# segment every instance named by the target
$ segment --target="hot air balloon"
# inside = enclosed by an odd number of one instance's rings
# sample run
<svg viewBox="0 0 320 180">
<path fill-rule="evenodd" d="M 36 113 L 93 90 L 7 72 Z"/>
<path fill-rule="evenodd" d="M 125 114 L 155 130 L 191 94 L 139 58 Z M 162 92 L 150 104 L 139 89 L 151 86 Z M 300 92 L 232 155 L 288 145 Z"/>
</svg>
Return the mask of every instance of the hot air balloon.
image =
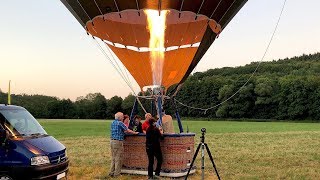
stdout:
<svg viewBox="0 0 320 180">
<path fill-rule="evenodd" d="M 248 0 L 60 0 L 84 28 L 89 35 L 102 40 L 105 44 L 124 65 L 139 85 L 141 89 L 148 86 L 157 86 L 161 89 L 152 93 L 156 94 L 158 112 L 161 122 L 161 110 L 164 97 L 168 92 L 169 87 L 173 87 L 173 94 L 178 91 L 182 84 L 187 78 L 211 45 L 227 25 Z M 164 160 L 162 174 L 173 177 L 185 175 L 193 153 L 194 145 L 194 134 L 183 134 L 183 130 L 177 110 L 176 114 L 179 124 L 180 134 L 169 136 L 164 141 L 162 146 L 164 154 Z M 135 159 L 132 157 L 125 157 L 124 160 L 123 172 L 134 173 L 139 173 L 148 167 L 142 162 L 144 151 L 144 139 L 134 139 L 137 137 L 128 137 L 125 150 L 130 151 L 141 151 L 142 156 Z"/>
</svg>

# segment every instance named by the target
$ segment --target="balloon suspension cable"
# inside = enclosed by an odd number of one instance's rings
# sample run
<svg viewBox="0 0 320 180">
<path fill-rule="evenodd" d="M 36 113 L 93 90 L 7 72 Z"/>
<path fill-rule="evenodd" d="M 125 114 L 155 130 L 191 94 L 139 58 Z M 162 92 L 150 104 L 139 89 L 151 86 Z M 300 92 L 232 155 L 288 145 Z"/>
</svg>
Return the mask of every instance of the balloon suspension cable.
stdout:
<svg viewBox="0 0 320 180">
<path fill-rule="evenodd" d="M 126 83 L 130 88 L 131 89 L 133 90 L 132 86 L 128 80 L 125 76 L 122 70 L 121 69 L 121 68 L 117 62 L 115 58 L 113 58 L 113 61 L 111 59 L 102 47 L 94 37 L 92 36 L 95 41 L 96 44 L 98 48 L 99 48 L 106 58 L 107 59 L 108 59 L 111 64 L 121 77 Z M 109 52 L 110 53 L 109 49 L 107 48 Z M 113 57 L 112 54 L 110 55 Z"/>
<path fill-rule="evenodd" d="M 130 85 L 132 86 L 131 79 L 130 81 L 129 74 L 127 68 L 124 68 L 124 73 Z M 109 47 L 107 48 L 109 52 L 112 56 L 113 59 L 115 59 L 115 57 L 111 52 L 110 48 Z M 126 52 L 128 55 L 130 54 L 126 51 Z M 127 49 L 127 46 L 124 47 Z M 115 61 L 117 62 L 116 59 Z"/>
<path fill-rule="evenodd" d="M 94 0 L 94 2 L 102 16 L 103 16 L 103 14 L 101 10 L 96 1 L 97 0 Z M 104 21 L 104 16 L 103 19 Z"/>
<path fill-rule="evenodd" d="M 199 14 L 203 5 L 205 0 L 202 0 L 202 2 L 195 17 L 195 20 L 197 20 Z"/>
<path fill-rule="evenodd" d="M 135 97 L 136 97 L 139 104 L 145 113 L 147 113 L 146 109 L 145 109 L 140 100 L 135 92 L 131 83 L 125 76 L 121 69 L 121 68 L 114 57 L 111 52 L 108 48 L 107 46 L 107 49 L 111 55 L 113 60 L 113 62 L 111 59 L 102 47 L 94 37 L 93 38 L 95 41 L 98 47 L 104 55 L 106 57 L 117 72 L 125 82 L 129 88 L 130 88 Z"/>
<path fill-rule="evenodd" d="M 158 0 L 158 8 L 159 16 L 161 16 L 161 0 Z"/>
<path fill-rule="evenodd" d="M 127 74 L 125 74 L 126 72 L 124 69 L 125 73 L 123 71 L 119 64 L 113 55 L 110 49 L 108 48 L 110 47 L 106 47 L 106 49 L 107 49 L 109 53 L 112 58 L 112 61 L 111 59 L 99 43 L 97 41 L 95 42 L 99 45 L 99 49 L 103 51 L 103 53 L 109 61 L 117 71 L 120 75 L 122 78 L 126 83 L 130 89 L 134 92 L 133 87 L 131 83 Z M 95 37 L 94 40 L 96 40 Z"/>
<path fill-rule="evenodd" d="M 139 17 L 140 15 L 140 10 L 138 0 L 136 0 L 136 4 L 138 12 Z"/>
<path fill-rule="evenodd" d="M 222 1 L 223 0 L 220 0 L 216 7 L 209 18 L 208 19 L 207 24 L 204 25 L 202 30 L 199 32 L 201 32 L 207 28 L 210 21 L 210 20 L 220 5 Z M 227 13 L 233 5 L 236 0 L 234 0 L 232 4 L 229 7 L 225 13 L 222 17 L 219 21 L 219 23 L 222 18 L 223 18 L 226 13 L 227 15 Z M 199 9 L 197 15 L 196 13 L 195 20 L 196 20 L 198 15 L 200 12 L 202 6 L 204 2 L 203 0 L 202 3 Z M 193 41 L 194 40 L 198 37 L 196 35 L 192 36 L 194 37 Z M 217 37 L 218 39 L 218 37 L 220 33 L 221 32 L 217 33 L 216 39 Z M 195 69 L 192 71 L 195 72 Z M 191 43 L 194 44 L 194 42 Z M 216 25 L 217 27 L 217 24 Z"/>
<path fill-rule="evenodd" d="M 118 61 L 116 59 L 107 43 L 105 42 L 101 39 L 101 41 L 102 41 L 106 44 L 107 48 L 107 49 L 109 53 L 112 57 L 112 58 L 116 64 L 119 68 L 120 69 L 121 69 L 118 63 L 117 63 Z M 126 68 L 124 68 L 124 76 L 126 76 L 127 80 L 131 86 L 131 82 Z M 122 40 L 121 35 L 123 34 L 118 33 L 118 34 Z M 129 56 L 131 55 L 126 51 L 126 52 L 128 55 Z M 128 50 L 126 45 L 125 48 L 127 50 Z M 115 46 L 114 42 L 113 45 Z"/>
<path fill-rule="evenodd" d="M 211 107 L 207 108 L 195 107 L 187 105 L 174 98 L 174 101 L 178 102 L 181 105 L 188 108 L 198 110 L 204 111 L 204 114 L 206 114 L 208 110 L 214 109 L 215 108 L 225 103 L 231 99 L 241 91 L 249 82 L 256 73 L 261 64 L 265 57 L 269 49 L 274 37 L 277 30 L 283 13 L 287 0 L 284 0 L 284 2 L 281 10 L 276 24 L 270 39 L 264 53 L 257 66 L 251 75 L 247 80 L 236 92 L 226 99 L 218 104 L 215 105 Z M 221 17 L 220 21 L 222 19 Z"/>
<path fill-rule="evenodd" d="M 118 5 L 116 1 L 117 0 L 114 0 L 115 5 L 119 14 L 119 17 L 122 18 L 121 15 L 120 11 L 118 7 Z"/>
<path fill-rule="evenodd" d="M 227 10 L 223 15 L 218 22 L 219 25 L 220 22 L 229 11 L 233 5 L 236 1 L 237 0 L 234 0 L 232 4 L 231 4 Z"/>
<path fill-rule="evenodd" d="M 123 80 L 126 80 L 130 86 L 131 88 L 132 86 L 132 84 L 130 80 L 129 76 L 127 72 L 127 69 L 126 68 L 122 68 L 124 69 L 124 74 L 122 70 L 122 69 L 119 64 L 112 52 L 107 44 L 105 42 L 106 48 L 111 56 L 113 60 L 117 66 L 120 70 L 120 71 L 125 79 Z"/>
<path fill-rule="evenodd" d="M 218 4 L 214 10 L 209 18 L 210 20 L 220 5 L 222 1 L 223 0 L 220 0 Z"/>
<path fill-rule="evenodd" d="M 91 21 L 93 20 L 91 18 L 83 7 L 81 3 L 80 4 L 79 0 L 77 0 L 78 3 L 87 16 Z M 92 22 L 92 23 L 93 23 L 94 22 Z"/>
<path fill-rule="evenodd" d="M 129 74 L 126 68 L 123 69 L 125 69 L 124 71 L 125 75 L 127 78 L 129 82 L 129 84 L 131 84 L 130 79 L 128 74 Z M 132 23 L 130 26 L 134 35 L 134 38 L 136 41 L 138 47 L 138 42 L 136 36 L 136 34 L 132 26 Z M 111 51 L 109 47 L 107 49 L 112 56 L 112 57 L 118 66 L 117 60 L 115 60 L 115 57 Z M 126 45 L 125 47 L 126 51 L 125 51 L 127 54 L 129 58 L 130 55 L 128 51 L 127 51 L 128 49 Z M 122 34 L 118 32 L 117 32 L 120 37 L 122 37 L 123 34 Z M 137 72 L 141 74 L 140 75 L 143 73 L 139 72 Z M 114 46 L 115 46 L 114 42 L 113 45 Z M 143 80 L 144 82 L 146 81 L 144 80 Z M 106 44 L 108 47 L 107 43 Z"/>
<path fill-rule="evenodd" d="M 184 4 L 184 0 L 182 0 L 179 12 L 181 12 Z"/>
<path fill-rule="evenodd" d="M 138 96 L 136 96 L 136 98 L 139 104 L 143 110 L 146 115 L 147 112 L 140 100 Z"/>
</svg>

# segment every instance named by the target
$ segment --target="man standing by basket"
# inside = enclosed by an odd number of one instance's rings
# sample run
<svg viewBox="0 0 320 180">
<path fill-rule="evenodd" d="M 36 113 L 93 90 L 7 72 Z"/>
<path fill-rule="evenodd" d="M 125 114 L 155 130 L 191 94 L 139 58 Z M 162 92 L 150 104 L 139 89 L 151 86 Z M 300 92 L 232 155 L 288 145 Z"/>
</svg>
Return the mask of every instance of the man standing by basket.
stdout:
<svg viewBox="0 0 320 180">
<path fill-rule="evenodd" d="M 123 122 L 124 116 L 122 112 L 117 112 L 115 115 L 115 120 L 112 122 L 111 127 L 111 138 L 110 142 L 111 146 L 111 157 L 112 155 L 111 162 L 111 166 L 109 175 L 113 177 L 116 177 L 120 175 L 121 171 L 122 164 L 123 150 L 123 142 L 125 133 L 136 134 L 139 132 L 135 132 L 127 128 Z"/>
</svg>

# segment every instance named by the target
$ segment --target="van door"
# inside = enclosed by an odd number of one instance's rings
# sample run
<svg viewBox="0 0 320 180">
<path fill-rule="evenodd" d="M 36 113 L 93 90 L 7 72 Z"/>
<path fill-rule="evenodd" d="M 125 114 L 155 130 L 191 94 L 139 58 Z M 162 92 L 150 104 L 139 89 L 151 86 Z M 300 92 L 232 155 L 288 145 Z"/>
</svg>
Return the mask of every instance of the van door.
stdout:
<svg viewBox="0 0 320 180">
<path fill-rule="evenodd" d="M 7 158 L 7 154 L 6 156 L 7 150 L 6 148 L 7 148 L 4 142 L 6 141 L 7 135 L 6 131 L 3 126 L 4 125 L 0 123 L 0 166 L 4 165 L 5 162 L 6 164 Z"/>
<path fill-rule="evenodd" d="M 0 149 L 0 166 L 3 165 L 3 164 L 5 160 L 4 157 L 5 159 L 5 149 L 2 145 L 2 144 L 1 142 Z"/>
<path fill-rule="evenodd" d="M 2 167 L 6 165 L 7 163 L 7 148 L 5 144 L 5 142 L 7 139 L 7 133 L 5 129 L 5 118 L 0 112 L 0 168 L 2 165 Z"/>
<path fill-rule="evenodd" d="M 0 166 L 4 165 L 5 160 L 6 161 L 5 157 L 6 159 L 6 148 L 3 144 L 3 140 L 4 140 L 1 136 L 0 138 Z M 1 129 L 3 127 L 0 127 L 0 131 L 4 131 L 5 130 Z"/>
</svg>

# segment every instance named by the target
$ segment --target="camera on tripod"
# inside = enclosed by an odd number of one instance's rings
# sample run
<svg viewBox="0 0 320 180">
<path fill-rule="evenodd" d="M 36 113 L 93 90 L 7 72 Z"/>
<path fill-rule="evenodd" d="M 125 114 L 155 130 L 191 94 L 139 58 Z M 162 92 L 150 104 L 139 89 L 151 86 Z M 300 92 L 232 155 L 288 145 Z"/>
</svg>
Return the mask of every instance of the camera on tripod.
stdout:
<svg viewBox="0 0 320 180">
<path fill-rule="evenodd" d="M 201 130 L 202 134 L 200 138 L 202 143 L 204 143 L 205 138 L 206 128 L 201 128 Z"/>
<path fill-rule="evenodd" d="M 206 128 L 202 128 L 201 131 L 202 133 L 206 133 Z"/>
<path fill-rule="evenodd" d="M 218 180 L 220 180 L 220 177 L 212 156 L 208 146 L 206 142 L 205 144 L 205 138 L 206 128 L 201 128 L 202 135 L 200 137 L 201 141 L 198 146 L 194 155 L 188 171 L 186 177 L 185 175 L 185 180 L 187 180 L 188 177 L 191 169 L 193 166 L 195 160 L 199 152 L 199 151 L 201 147 L 201 151 L 202 157 L 201 155 L 201 160 L 202 166 L 201 164 L 202 176 L 202 180 L 204 179 L 204 153 L 205 149 L 206 149 L 211 161 L 216 174 L 218 178 Z"/>
</svg>

